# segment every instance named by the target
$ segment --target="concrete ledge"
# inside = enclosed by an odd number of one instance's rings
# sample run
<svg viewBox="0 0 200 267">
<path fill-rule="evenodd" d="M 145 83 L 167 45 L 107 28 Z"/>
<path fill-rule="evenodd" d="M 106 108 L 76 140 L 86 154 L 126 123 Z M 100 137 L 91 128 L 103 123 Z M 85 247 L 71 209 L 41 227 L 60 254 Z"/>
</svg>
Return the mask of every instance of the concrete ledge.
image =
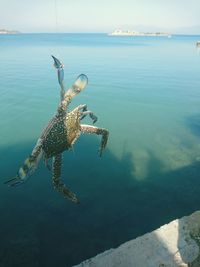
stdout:
<svg viewBox="0 0 200 267">
<path fill-rule="evenodd" d="M 152 232 L 125 243 L 115 249 L 111 249 L 90 259 L 85 261 L 73 267 L 200 267 L 200 210 L 190 215 L 173 221 Z"/>
</svg>

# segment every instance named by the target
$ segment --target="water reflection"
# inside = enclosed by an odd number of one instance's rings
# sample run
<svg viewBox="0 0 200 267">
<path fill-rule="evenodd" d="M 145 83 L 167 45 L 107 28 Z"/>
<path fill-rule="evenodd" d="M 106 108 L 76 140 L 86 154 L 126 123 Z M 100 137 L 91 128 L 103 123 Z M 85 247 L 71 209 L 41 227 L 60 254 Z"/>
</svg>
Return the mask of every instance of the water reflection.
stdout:
<svg viewBox="0 0 200 267">
<path fill-rule="evenodd" d="M 11 267 L 16 263 L 22 266 L 37 266 L 49 267 L 57 265 L 62 266 L 71 266 L 112 247 L 116 247 L 126 241 L 153 230 L 175 218 L 191 213 L 200 208 L 200 196 L 199 192 L 200 184 L 200 165 L 197 161 L 191 165 L 174 171 L 164 172 L 162 162 L 150 151 L 148 152 L 147 179 L 138 181 L 134 176 L 133 170 L 134 166 L 130 154 L 126 154 L 119 160 L 107 149 L 102 159 L 97 156 L 98 139 L 90 137 L 83 136 L 75 148 L 75 154 L 65 152 L 64 161 L 63 177 L 68 185 L 80 196 L 81 204 L 77 206 L 63 199 L 54 190 L 51 185 L 51 174 L 41 165 L 37 174 L 24 185 L 14 190 L 4 187 L 0 187 L 2 199 L 0 206 L 1 211 L 0 246 L 2 266 Z M 15 169 L 16 158 L 23 160 L 24 156 L 33 144 L 21 144 L 14 147 L 1 148 L 1 177 L 9 177 L 12 171 L 11 166 Z"/>
</svg>

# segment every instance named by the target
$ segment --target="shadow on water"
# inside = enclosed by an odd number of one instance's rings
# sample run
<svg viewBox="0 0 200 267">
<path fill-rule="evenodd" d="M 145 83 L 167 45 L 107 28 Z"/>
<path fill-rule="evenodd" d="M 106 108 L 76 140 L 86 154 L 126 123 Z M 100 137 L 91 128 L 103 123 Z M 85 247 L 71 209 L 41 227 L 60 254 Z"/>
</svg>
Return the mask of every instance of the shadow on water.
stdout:
<svg viewBox="0 0 200 267">
<path fill-rule="evenodd" d="M 26 184 L 14 189 L 1 185 L 0 189 L 2 198 L 0 205 L 1 210 L 0 245 L 0 258 L 2 267 L 20 266 L 39 267 L 63 266 L 68 267 L 78 263 L 99 253 L 145 233 L 151 231 L 175 218 L 189 214 L 200 208 L 200 163 L 195 163 L 190 166 L 174 171 L 166 173 L 162 173 L 162 163 L 154 156 L 153 152 L 149 151 L 150 159 L 148 167 L 148 176 L 146 180 L 137 181 L 133 175 L 133 161 L 130 154 L 124 154 L 123 158 L 119 161 L 108 148 L 101 159 L 97 155 L 96 151 L 98 146 L 97 138 L 93 136 L 83 136 L 75 147 L 75 153 L 64 153 L 63 178 L 72 191 L 76 192 L 81 201 L 81 205 L 76 205 L 62 198 L 53 188 L 51 184 L 51 174 L 42 165 Z M 34 145 L 30 143 L 4 148 L 0 150 L 1 170 L 1 178 L 13 176 L 19 165 Z"/>
<path fill-rule="evenodd" d="M 187 127 L 188 126 L 192 133 L 199 137 L 200 135 L 200 114 L 197 114 L 190 116 L 185 119 L 185 123 Z"/>
</svg>

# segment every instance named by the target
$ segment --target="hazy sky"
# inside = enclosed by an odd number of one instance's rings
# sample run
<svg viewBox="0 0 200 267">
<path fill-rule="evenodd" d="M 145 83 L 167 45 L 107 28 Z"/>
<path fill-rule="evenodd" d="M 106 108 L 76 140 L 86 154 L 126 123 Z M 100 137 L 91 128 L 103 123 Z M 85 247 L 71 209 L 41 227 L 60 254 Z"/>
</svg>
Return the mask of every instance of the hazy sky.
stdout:
<svg viewBox="0 0 200 267">
<path fill-rule="evenodd" d="M 125 29 L 146 30 L 165 30 L 173 32 L 188 33 L 200 33 L 200 0 L 113 0 L 0 0 L 0 28 L 15 29 L 24 32 L 108 32 L 120 27 Z M 56 21 L 56 13 L 57 15 L 57 24 Z"/>
</svg>

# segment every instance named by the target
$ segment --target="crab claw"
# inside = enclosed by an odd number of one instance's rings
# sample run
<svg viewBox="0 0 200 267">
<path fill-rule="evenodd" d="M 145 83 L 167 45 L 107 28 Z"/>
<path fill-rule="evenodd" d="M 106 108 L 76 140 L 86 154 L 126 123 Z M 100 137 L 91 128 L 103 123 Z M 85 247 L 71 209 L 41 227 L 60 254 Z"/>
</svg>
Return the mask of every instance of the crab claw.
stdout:
<svg viewBox="0 0 200 267">
<path fill-rule="evenodd" d="M 84 74 L 80 74 L 77 78 L 73 86 L 74 91 L 75 90 L 77 90 L 78 93 L 81 91 L 87 86 L 88 82 L 88 77 Z"/>
<path fill-rule="evenodd" d="M 71 88 L 68 89 L 67 94 L 71 96 L 72 97 L 76 96 L 78 94 L 82 91 L 84 90 L 88 83 L 88 79 L 86 75 L 84 74 L 80 74 L 77 78 L 75 82 L 74 83 Z"/>
<path fill-rule="evenodd" d="M 54 67 L 57 69 L 58 73 L 58 81 L 61 87 L 65 87 L 63 86 L 64 76 L 64 66 L 57 58 L 52 55 L 52 57 L 54 60 Z"/>
<path fill-rule="evenodd" d="M 20 185 L 26 181 L 21 179 L 20 178 L 17 174 L 15 177 L 8 180 L 3 183 L 6 184 L 11 187 L 14 187 Z"/>
<path fill-rule="evenodd" d="M 57 58 L 52 55 L 52 57 L 54 60 L 54 67 L 58 69 L 61 68 L 65 67 L 64 66 Z"/>
</svg>

